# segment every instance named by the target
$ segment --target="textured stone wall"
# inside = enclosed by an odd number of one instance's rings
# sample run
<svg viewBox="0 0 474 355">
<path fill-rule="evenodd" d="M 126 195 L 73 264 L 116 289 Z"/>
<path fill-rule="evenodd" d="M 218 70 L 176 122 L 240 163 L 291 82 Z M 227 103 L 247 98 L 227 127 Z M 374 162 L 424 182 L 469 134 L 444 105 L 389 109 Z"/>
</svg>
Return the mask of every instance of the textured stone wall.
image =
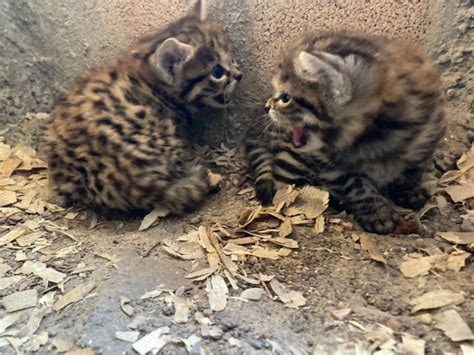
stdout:
<svg viewBox="0 0 474 355">
<path fill-rule="evenodd" d="M 68 86 L 74 77 L 85 68 L 96 65 L 106 58 L 116 54 L 136 38 L 182 16 L 190 7 L 193 1 L 171 0 L 109 0 L 105 1 L 93 0 L 1 0 L 0 5 L 1 46 L 0 67 L 0 127 L 5 124 L 13 125 L 23 119 L 25 112 L 41 112 L 48 111 L 57 95 Z M 295 37 L 309 29 L 355 29 L 410 38 L 432 49 L 432 34 L 440 34 L 440 29 L 433 30 L 441 20 L 435 16 L 444 5 L 445 0 L 265 0 L 208 0 L 208 10 L 210 18 L 224 25 L 235 49 L 235 56 L 242 65 L 244 79 L 237 91 L 234 104 L 225 111 L 204 115 L 201 127 L 207 131 L 206 136 L 215 141 L 238 132 L 241 126 L 255 115 L 263 101 L 269 94 L 269 80 L 280 50 Z"/>
</svg>

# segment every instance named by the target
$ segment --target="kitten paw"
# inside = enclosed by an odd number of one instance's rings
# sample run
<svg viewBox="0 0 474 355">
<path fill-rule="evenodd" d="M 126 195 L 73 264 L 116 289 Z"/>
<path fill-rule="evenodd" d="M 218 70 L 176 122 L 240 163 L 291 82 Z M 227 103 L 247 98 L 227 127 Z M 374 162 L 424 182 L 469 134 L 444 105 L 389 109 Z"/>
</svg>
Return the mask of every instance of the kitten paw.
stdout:
<svg viewBox="0 0 474 355">
<path fill-rule="evenodd" d="M 272 203 L 274 195 L 276 191 L 274 185 L 272 181 L 267 180 L 257 183 L 255 188 L 256 192 L 256 196 L 258 200 L 263 204 L 261 205 L 269 205 Z"/>
<path fill-rule="evenodd" d="M 68 208 L 73 206 L 72 199 L 69 197 L 68 197 L 61 195 L 51 195 L 47 200 L 47 202 L 58 206 L 62 208 Z"/>
<path fill-rule="evenodd" d="M 410 190 L 404 191 L 398 194 L 392 194 L 392 200 L 398 205 L 402 207 L 417 210 L 421 209 L 427 202 L 429 197 L 427 190 L 420 186 L 417 186 Z"/>
<path fill-rule="evenodd" d="M 388 234 L 392 232 L 397 224 L 402 220 L 401 216 L 397 213 L 389 206 L 384 206 L 386 207 L 378 208 L 376 212 L 372 214 L 360 215 L 356 215 L 356 219 L 365 231 L 373 233 L 382 234 Z"/>
<path fill-rule="evenodd" d="M 219 185 L 223 179 L 223 177 L 219 174 L 208 171 L 209 185 L 211 189 L 211 191 L 214 191 L 218 189 L 219 187 Z"/>
</svg>

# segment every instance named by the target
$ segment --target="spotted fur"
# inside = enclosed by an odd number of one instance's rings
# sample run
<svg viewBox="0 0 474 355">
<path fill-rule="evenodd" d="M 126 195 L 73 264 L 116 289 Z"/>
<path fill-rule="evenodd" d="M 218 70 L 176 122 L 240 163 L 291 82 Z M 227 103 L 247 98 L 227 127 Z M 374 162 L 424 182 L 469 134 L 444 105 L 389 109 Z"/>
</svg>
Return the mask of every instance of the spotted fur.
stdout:
<svg viewBox="0 0 474 355">
<path fill-rule="evenodd" d="M 155 33 L 139 39 L 122 56 L 108 64 L 85 73 L 58 103 L 52 112 L 53 123 L 46 135 L 44 147 L 47 155 L 51 180 L 55 191 L 69 203 L 79 203 L 103 210 L 149 210 L 161 206 L 179 214 L 195 207 L 198 202 L 202 201 L 211 188 L 209 171 L 202 166 L 192 164 L 189 159 L 190 145 L 189 129 L 193 116 L 204 106 L 222 107 L 229 102 L 231 93 L 242 75 L 231 54 L 230 48 L 222 29 L 202 18 L 203 5 L 198 1 L 189 15 Z"/>
<path fill-rule="evenodd" d="M 394 211 L 394 203 L 404 207 L 418 209 L 426 203 L 427 193 L 420 185 L 420 180 L 445 129 L 440 77 L 430 61 L 422 56 L 418 48 L 408 42 L 367 35 L 342 32 L 308 34 L 299 40 L 284 54 L 273 81 L 274 95 L 267 103 L 268 115 L 259 121 L 259 126 L 250 130 L 246 145 L 249 164 L 255 175 L 257 195 L 262 202 L 270 202 L 278 184 L 285 183 L 301 185 L 308 184 L 321 186 L 329 190 L 334 200 L 341 202 L 366 230 L 384 234 L 391 232 L 401 217 Z"/>
</svg>

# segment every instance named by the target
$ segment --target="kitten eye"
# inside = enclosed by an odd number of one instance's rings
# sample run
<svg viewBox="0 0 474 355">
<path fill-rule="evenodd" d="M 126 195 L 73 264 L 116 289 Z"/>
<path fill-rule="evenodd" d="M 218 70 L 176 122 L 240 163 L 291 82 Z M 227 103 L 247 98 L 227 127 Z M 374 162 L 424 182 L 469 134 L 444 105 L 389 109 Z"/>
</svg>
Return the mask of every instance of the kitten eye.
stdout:
<svg viewBox="0 0 474 355">
<path fill-rule="evenodd" d="M 291 96 L 286 93 L 281 94 L 278 98 L 281 101 L 286 104 L 290 102 L 291 100 Z"/>
<path fill-rule="evenodd" d="M 225 69 L 219 64 L 217 64 L 213 69 L 211 73 L 212 76 L 217 79 L 221 79 L 224 75 L 225 73 Z"/>
</svg>

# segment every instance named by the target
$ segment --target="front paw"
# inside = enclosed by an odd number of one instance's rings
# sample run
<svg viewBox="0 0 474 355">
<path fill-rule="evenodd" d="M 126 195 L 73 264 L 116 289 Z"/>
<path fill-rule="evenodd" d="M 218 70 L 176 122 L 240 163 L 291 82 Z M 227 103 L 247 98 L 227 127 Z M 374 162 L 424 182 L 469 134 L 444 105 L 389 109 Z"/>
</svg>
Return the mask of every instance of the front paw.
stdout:
<svg viewBox="0 0 474 355">
<path fill-rule="evenodd" d="M 398 193 L 392 193 L 392 198 L 394 202 L 398 205 L 402 207 L 411 209 L 416 210 L 420 209 L 426 204 L 429 197 L 427 190 L 420 186 L 416 186 L 410 190 L 405 190 Z"/>
<path fill-rule="evenodd" d="M 258 199 L 262 204 L 263 205 L 269 205 L 272 203 L 274 195 L 276 192 L 275 187 L 273 181 L 267 180 L 263 180 L 265 181 L 258 182 L 255 187 L 257 200 Z"/>
<path fill-rule="evenodd" d="M 391 207 L 387 205 L 383 206 L 379 206 L 374 212 L 361 214 L 355 213 L 355 218 L 365 231 L 373 233 L 382 234 L 388 234 L 392 232 L 397 224 L 402 220 L 401 216 Z"/>
<path fill-rule="evenodd" d="M 209 171 L 207 172 L 208 176 L 210 189 L 210 192 L 215 192 L 219 190 L 219 186 L 223 179 L 223 177 L 219 174 L 211 172 L 213 171 Z"/>
</svg>

